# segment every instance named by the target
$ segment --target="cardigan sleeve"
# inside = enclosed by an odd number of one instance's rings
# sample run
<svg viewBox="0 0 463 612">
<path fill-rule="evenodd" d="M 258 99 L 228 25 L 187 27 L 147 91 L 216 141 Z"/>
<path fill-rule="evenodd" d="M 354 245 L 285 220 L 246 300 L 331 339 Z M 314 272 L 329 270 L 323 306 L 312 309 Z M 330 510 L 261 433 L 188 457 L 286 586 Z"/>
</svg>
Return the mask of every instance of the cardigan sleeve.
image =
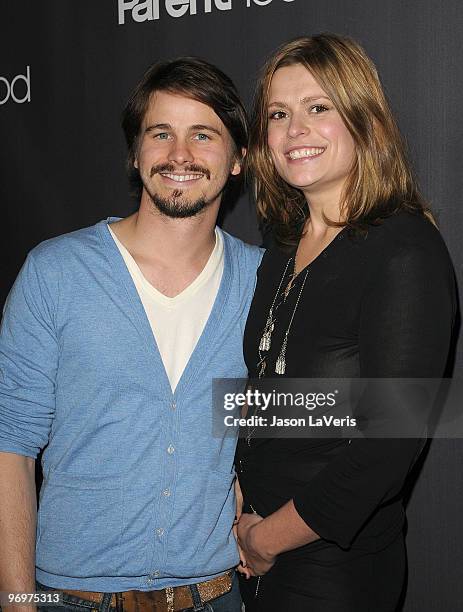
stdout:
<svg viewBox="0 0 463 612">
<path fill-rule="evenodd" d="M 58 360 L 58 344 L 55 331 L 55 319 L 54 302 L 57 296 L 53 294 L 44 276 L 49 278 L 54 275 L 47 262 L 43 261 L 38 265 L 32 252 L 27 258 L 8 297 L 4 310 L 0 333 L 0 451 L 15 453 L 35 458 L 40 450 L 47 444 L 55 403 L 55 382 Z"/>
<path fill-rule="evenodd" d="M 362 304 L 359 329 L 360 378 L 439 378 L 443 376 L 449 351 L 455 308 L 455 286 L 453 272 L 445 246 L 439 237 L 430 244 L 402 243 L 384 255 L 367 287 Z M 415 438 L 356 438 L 294 498 L 295 507 L 302 518 L 321 538 L 332 541 L 347 549 L 358 533 L 379 506 L 391 500 L 400 493 L 407 475 L 422 446 L 422 441 Z M 360 405 L 360 414 L 368 414 L 368 406 Z M 408 398 L 404 396 L 399 399 L 406 409 Z"/>
</svg>

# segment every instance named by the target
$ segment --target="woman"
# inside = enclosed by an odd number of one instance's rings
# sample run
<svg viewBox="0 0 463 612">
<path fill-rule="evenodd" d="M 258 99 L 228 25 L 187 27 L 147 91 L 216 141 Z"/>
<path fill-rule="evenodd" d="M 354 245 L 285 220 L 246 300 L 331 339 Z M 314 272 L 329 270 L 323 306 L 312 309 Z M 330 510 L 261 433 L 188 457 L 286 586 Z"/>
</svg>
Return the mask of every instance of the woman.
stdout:
<svg viewBox="0 0 463 612">
<path fill-rule="evenodd" d="M 259 213 L 273 229 L 278 245 L 266 252 L 259 271 L 258 282 L 245 333 L 245 354 L 251 378 L 384 378 L 441 377 L 445 369 L 455 308 L 454 279 L 447 251 L 413 178 L 397 127 L 384 95 L 374 66 L 358 43 L 330 34 L 287 42 L 266 64 L 257 92 L 249 160 L 255 177 Z M 244 498 L 244 512 L 238 524 L 238 537 L 251 579 L 241 579 L 246 612 L 394 612 L 404 584 L 405 556 L 403 537 L 404 514 L 401 496 L 404 481 L 423 443 L 416 439 L 256 439 L 251 429 L 238 445 L 237 470 Z"/>
</svg>

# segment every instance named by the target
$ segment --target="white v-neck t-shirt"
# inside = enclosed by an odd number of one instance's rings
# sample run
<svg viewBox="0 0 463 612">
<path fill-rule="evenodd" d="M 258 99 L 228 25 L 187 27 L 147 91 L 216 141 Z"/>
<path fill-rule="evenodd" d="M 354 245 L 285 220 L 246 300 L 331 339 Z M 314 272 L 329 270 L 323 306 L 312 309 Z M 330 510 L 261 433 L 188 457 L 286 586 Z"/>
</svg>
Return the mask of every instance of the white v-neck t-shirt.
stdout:
<svg viewBox="0 0 463 612">
<path fill-rule="evenodd" d="M 222 233 L 216 227 L 215 234 L 216 240 L 214 248 L 203 270 L 190 285 L 175 297 L 168 297 L 160 292 L 145 278 L 136 262 L 108 225 L 109 230 L 128 268 L 143 305 L 161 356 L 173 392 L 174 391 L 201 335 L 209 317 L 218 292 L 222 277 L 224 265 L 224 251 Z"/>
</svg>

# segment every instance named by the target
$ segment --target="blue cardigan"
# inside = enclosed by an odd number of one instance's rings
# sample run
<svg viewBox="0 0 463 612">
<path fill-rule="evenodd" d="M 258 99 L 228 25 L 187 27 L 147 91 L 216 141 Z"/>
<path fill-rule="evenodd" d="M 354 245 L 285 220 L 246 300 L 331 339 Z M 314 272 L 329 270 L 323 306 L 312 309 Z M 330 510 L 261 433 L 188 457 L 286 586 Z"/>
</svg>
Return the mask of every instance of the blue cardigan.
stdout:
<svg viewBox="0 0 463 612">
<path fill-rule="evenodd" d="M 234 515 L 233 466 L 235 436 L 212 437 L 212 378 L 247 377 L 241 342 L 261 256 L 260 250 L 224 233 L 224 271 L 218 294 L 206 326 L 173 394 L 144 309 L 124 261 L 107 228 L 112 218 L 91 227 L 46 241 L 31 251 L 7 300 L 0 336 L 0 450 L 33 457 L 46 446 L 42 459 L 44 479 L 40 497 L 37 533 L 37 579 L 47 586 L 94 591 L 150 590 L 201 581 L 219 574 L 238 563 L 238 557 L 231 529 Z"/>
</svg>

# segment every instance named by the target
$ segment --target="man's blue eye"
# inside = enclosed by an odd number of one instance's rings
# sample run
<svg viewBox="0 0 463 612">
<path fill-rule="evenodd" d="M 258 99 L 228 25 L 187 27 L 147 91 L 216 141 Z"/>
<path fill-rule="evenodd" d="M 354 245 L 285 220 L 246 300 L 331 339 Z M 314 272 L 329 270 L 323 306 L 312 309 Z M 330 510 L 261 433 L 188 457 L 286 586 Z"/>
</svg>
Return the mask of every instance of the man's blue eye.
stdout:
<svg viewBox="0 0 463 612">
<path fill-rule="evenodd" d="M 197 134 L 197 139 L 203 141 L 209 140 L 209 136 L 203 133 Z"/>
<path fill-rule="evenodd" d="M 169 135 L 166 133 L 160 133 L 155 135 L 155 137 L 158 139 L 163 140 L 167 139 Z"/>
</svg>

